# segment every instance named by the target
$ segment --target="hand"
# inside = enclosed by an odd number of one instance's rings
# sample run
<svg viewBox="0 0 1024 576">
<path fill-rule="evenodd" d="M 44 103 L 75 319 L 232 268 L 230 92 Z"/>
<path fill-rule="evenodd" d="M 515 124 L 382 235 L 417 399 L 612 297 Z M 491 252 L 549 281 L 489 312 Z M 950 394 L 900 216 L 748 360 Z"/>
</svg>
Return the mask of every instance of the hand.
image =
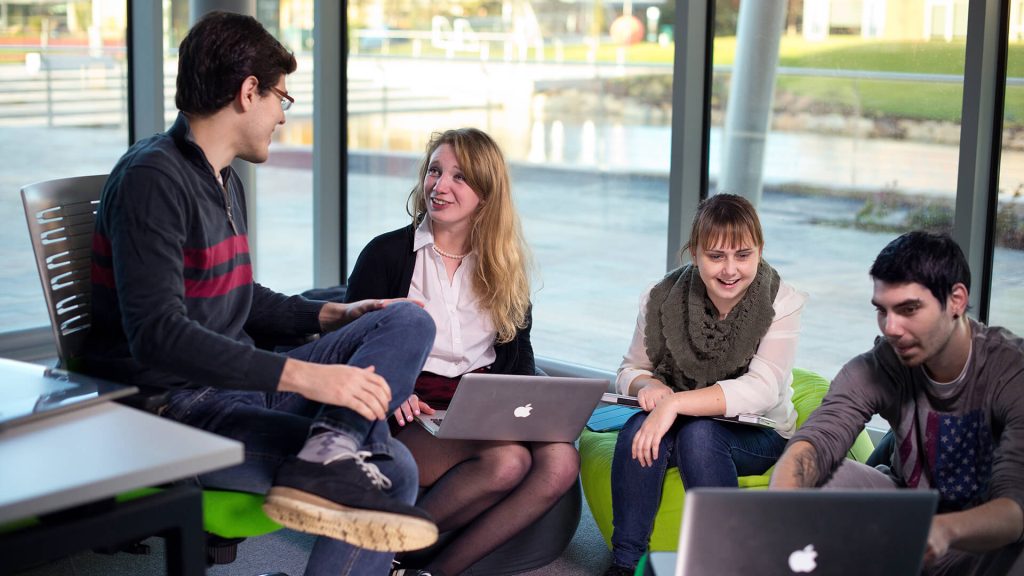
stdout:
<svg viewBox="0 0 1024 576">
<path fill-rule="evenodd" d="M 642 467 L 652 466 L 658 456 L 660 441 L 672 426 L 678 414 L 673 402 L 663 400 L 647 417 L 634 437 L 632 447 L 632 458 L 638 460 Z"/>
<path fill-rule="evenodd" d="M 324 404 L 350 408 L 368 420 L 384 420 L 387 416 L 388 405 L 391 399 L 391 389 L 385 379 L 375 372 L 374 366 L 363 368 L 338 364 L 332 365 L 311 363 L 288 358 L 280 379 L 278 391 L 295 392 L 310 400 Z"/>
<path fill-rule="evenodd" d="M 367 299 L 347 304 L 329 302 L 322 307 L 319 318 L 322 329 L 326 332 L 337 329 L 349 323 L 370 312 L 384 308 L 396 302 L 410 302 L 421 307 L 425 306 L 423 301 L 407 298 L 395 298 L 391 299 Z"/>
<path fill-rule="evenodd" d="M 672 395 L 673 391 L 671 388 L 658 380 L 653 378 L 649 378 L 640 389 L 637 394 L 640 406 L 643 410 L 649 412 L 653 411 L 661 400 Z"/>
<path fill-rule="evenodd" d="M 927 542 L 924 558 L 924 565 L 929 566 L 938 560 L 948 552 L 953 535 L 948 521 L 949 517 L 943 514 L 936 514 L 933 518 L 929 532 Z"/>
<path fill-rule="evenodd" d="M 433 415 L 436 411 L 426 403 L 421 401 L 416 394 L 412 394 L 407 401 L 402 403 L 394 413 L 395 418 L 399 426 L 404 426 L 406 422 L 411 423 L 421 412 L 428 415 Z"/>
</svg>

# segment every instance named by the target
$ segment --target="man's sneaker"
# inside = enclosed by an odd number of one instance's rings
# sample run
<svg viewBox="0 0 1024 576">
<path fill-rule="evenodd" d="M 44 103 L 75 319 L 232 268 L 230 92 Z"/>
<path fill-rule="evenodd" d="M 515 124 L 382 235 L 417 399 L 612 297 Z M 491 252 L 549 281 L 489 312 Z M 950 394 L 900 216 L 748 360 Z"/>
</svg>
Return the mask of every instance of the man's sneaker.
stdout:
<svg viewBox="0 0 1024 576">
<path fill-rule="evenodd" d="M 269 490 L 263 509 L 270 518 L 283 525 L 298 531 L 331 537 L 369 550 L 399 552 L 424 548 L 437 541 L 437 527 L 425 511 L 389 497 L 382 490 L 390 488 L 392 482 L 373 464 L 366 461 L 372 453 L 361 451 L 323 464 L 292 458 L 278 469 L 273 487 Z"/>
</svg>

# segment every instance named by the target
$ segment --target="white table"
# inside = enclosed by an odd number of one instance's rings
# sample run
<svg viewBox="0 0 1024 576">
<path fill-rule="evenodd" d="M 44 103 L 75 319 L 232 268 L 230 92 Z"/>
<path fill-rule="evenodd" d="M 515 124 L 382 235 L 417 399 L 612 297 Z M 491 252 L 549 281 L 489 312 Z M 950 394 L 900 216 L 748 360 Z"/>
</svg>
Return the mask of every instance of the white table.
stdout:
<svg viewBox="0 0 1024 576">
<path fill-rule="evenodd" d="M 0 557 L 5 565 L 0 573 L 15 565 L 29 565 L 32 561 L 49 560 L 104 544 L 114 544 L 158 534 L 168 539 L 167 568 L 170 574 L 203 574 L 205 567 L 200 490 L 191 486 L 181 486 L 128 502 L 114 504 L 111 498 L 129 490 L 169 483 L 243 462 L 243 449 L 240 443 L 112 402 L 108 402 L 0 432 L 0 526 L 23 518 L 52 514 L 55 520 L 0 536 Z"/>
</svg>

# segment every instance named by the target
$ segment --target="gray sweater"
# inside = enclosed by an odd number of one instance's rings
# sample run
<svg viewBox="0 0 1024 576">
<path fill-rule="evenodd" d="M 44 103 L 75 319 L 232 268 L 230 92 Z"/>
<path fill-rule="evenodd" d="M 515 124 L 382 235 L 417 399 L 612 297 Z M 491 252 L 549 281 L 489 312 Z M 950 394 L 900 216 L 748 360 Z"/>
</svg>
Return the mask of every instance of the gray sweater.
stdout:
<svg viewBox="0 0 1024 576">
<path fill-rule="evenodd" d="M 877 412 L 893 427 L 895 443 L 891 471 L 899 483 L 908 487 L 937 489 L 940 493 L 940 511 L 967 509 L 1001 496 L 1015 500 L 1024 510 L 1024 340 L 1004 329 L 986 326 L 972 320 L 972 352 L 963 375 L 954 384 L 936 385 L 926 375 L 922 367 L 904 367 L 886 340 L 879 339 L 872 350 L 849 361 L 836 377 L 821 406 L 791 439 L 808 441 L 816 448 L 818 469 L 833 473 L 865 423 Z"/>
</svg>

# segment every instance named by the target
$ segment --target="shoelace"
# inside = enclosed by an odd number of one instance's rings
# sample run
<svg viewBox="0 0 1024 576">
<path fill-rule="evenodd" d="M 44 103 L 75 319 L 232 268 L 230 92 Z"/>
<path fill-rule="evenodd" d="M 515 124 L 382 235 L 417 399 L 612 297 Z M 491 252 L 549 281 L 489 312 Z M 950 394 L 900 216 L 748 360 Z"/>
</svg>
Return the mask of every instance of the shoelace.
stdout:
<svg viewBox="0 0 1024 576">
<path fill-rule="evenodd" d="M 357 451 L 353 453 L 340 454 L 325 461 L 323 465 L 327 465 L 337 461 L 349 459 L 354 459 L 359 467 L 367 476 L 375 487 L 384 490 L 391 488 L 392 482 L 379 469 L 376 464 L 366 462 L 366 459 L 372 457 L 372 453 L 368 451 Z"/>
</svg>

